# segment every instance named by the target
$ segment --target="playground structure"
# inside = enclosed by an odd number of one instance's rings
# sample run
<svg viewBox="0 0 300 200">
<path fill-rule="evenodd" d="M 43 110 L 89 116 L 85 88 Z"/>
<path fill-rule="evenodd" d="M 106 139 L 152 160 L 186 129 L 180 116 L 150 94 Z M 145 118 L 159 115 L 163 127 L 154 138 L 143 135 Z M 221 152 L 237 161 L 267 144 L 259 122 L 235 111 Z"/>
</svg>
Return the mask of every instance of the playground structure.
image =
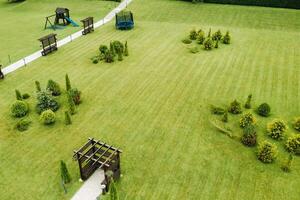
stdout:
<svg viewBox="0 0 300 200">
<path fill-rule="evenodd" d="M 62 26 L 66 26 L 70 24 L 71 24 L 75 27 L 76 27 L 80 26 L 70 18 L 70 10 L 67 8 L 58 8 L 55 10 L 55 14 L 46 17 L 46 19 L 44 28 L 45 30 L 48 26 L 48 24 L 50 24 L 52 29 L 55 30 L 58 28 L 56 27 L 60 25 Z M 51 22 L 51 18 L 52 18 L 55 17 L 54 22 Z"/>
<path fill-rule="evenodd" d="M 106 143 L 92 138 L 89 138 L 87 143 L 82 146 L 79 150 L 75 150 L 73 158 L 78 162 L 80 173 L 81 179 L 85 181 L 98 169 L 103 169 L 105 173 L 105 180 L 101 183 L 106 186 L 103 193 L 109 192 L 109 186 L 112 179 L 115 181 L 119 179 L 121 174 L 120 163 L 120 155 L 122 152 L 121 150 Z"/>
<path fill-rule="evenodd" d="M 84 24 L 83 25 L 84 28 L 82 34 L 85 35 L 94 31 L 94 24 L 93 17 L 89 17 L 80 21 Z"/>
<path fill-rule="evenodd" d="M 50 34 L 48 35 L 43 37 L 38 40 L 42 43 L 42 45 L 43 51 L 41 52 L 42 56 L 45 56 L 52 52 L 57 50 L 57 43 L 56 34 Z"/>
<path fill-rule="evenodd" d="M 133 15 L 131 11 L 122 11 L 116 14 L 116 28 L 122 30 L 126 30 L 134 28 L 134 22 Z"/>
</svg>

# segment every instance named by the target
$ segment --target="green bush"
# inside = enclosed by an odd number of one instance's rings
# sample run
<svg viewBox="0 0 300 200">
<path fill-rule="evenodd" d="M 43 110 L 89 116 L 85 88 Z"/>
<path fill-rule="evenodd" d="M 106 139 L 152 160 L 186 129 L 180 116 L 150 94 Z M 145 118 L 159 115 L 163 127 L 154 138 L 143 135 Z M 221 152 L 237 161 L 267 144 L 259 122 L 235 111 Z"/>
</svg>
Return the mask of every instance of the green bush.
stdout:
<svg viewBox="0 0 300 200">
<path fill-rule="evenodd" d="M 64 161 L 62 161 L 61 160 L 60 165 L 61 179 L 64 184 L 70 183 L 71 181 L 71 177 L 69 173 L 66 165 Z"/>
<path fill-rule="evenodd" d="M 53 96 L 59 96 L 61 94 L 61 90 L 59 84 L 52 80 L 49 80 L 47 86 L 47 90 L 50 91 Z"/>
<path fill-rule="evenodd" d="M 76 113 L 76 107 L 73 99 L 71 95 L 70 94 L 69 92 L 68 94 L 68 98 L 69 110 L 72 116 L 73 115 Z"/>
<path fill-rule="evenodd" d="M 189 38 L 192 40 L 196 40 L 197 38 L 197 33 L 195 29 L 191 30 L 190 33 Z"/>
<path fill-rule="evenodd" d="M 297 135 L 294 135 L 288 138 L 286 142 L 285 147 L 288 152 L 293 153 L 299 155 L 300 155 L 300 136 L 299 134 L 295 134 Z"/>
<path fill-rule="evenodd" d="M 99 50 L 101 54 L 104 54 L 109 50 L 107 46 L 105 45 L 100 45 Z"/>
<path fill-rule="evenodd" d="M 114 49 L 116 54 L 120 53 L 123 54 L 124 52 L 124 46 L 122 42 L 118 41 L 114 41 L 112 42 L 113 48 Z"/>
<path fill-rule="evenodd" d="M 77 88 L 73 88 L 68 91 L 68 92 L 70 96 L 73 100 L 76 105 L 79 105 L 81 102 L 81 93 Z"/>
<path fill-rule="evenodd" d="M 128 48 L 128 44 L 126 40 L 125 44 L 124 55 L 125 56 L 129 56 Z"/>
<path fill-rule="evenodd" d="M 72 123 L 71 117 L 68 111 L 65 111 L 65 124 L 67 125 L 71 125 Z"/>
<path fill-rule="evenodd" d="M 234 100 L 230 105 L 228 109 L 228 113 L 229 112 L 233 114 L 238 114 L 242 113 L 242 111 L 241 104 L 236 100 Z"/>
<path fill-rule="evenodd" d="M 245 128 L 246 126 L 253 125 L 256 123 L 256 120 L 254 116 L 252 115 L 254 114 L 248 113 L 247 113 L 243 115 L 240 120 L 240 127 Z"/>
<path fill-rule="evenodd" d="M 282 139 L 284 136 L 285 131 L 286 133 L 287 127 L 287 126 L 284 121 L 276 119 L 274 120 L 270 123 L 267 126 L 267 134 L 272 138 L 278 140 Z"/>
<path fill-rule="evenodd" d="M 40 82 L 39 81 L 35 81 L 36 91 L 39 92 L 41 91 Z"/>
<path fill-rule="evenodd" d="M 231 42 L 231 37 L 229 33 L 229 31 L 227 31 L 223 38 L 223 43 L 226 44 L 230 44 Z"/>
<path fill-rule="evenodd" d="M 219 40 L 216 40 L 215 45 L 214 47 L 217 48 L 219 47 Z"/>
<path fill-rule="evenodd" d="M 293 125 L 294 129 L 298 131 L 299 133 L 300 131 L 300 117 L 297 117 L 293 123 Z"/>
<path fill-rule="evenodd" d="M 13 105 L 12 103 L 11 109 L 11 113 L 13 117 L 19 118 L 23 117 L 29 112 L 29 108 L 27 103 L 23 101 L 17 100 Z"/>
<path fill-rule="evenodd" d="M 241 142 L 245 145 L 251 147 L 251 146 L 255 146 L 257 142 L 257 140 L 256 129 L 254 125 L 250 124 L 251 125 L 247 125 L 243 130 L 243 135 L 241 139 Z"/>
<path fill-rule="evenodd" d="M 191 49 L 190 47 L 190 52 L 194 54 L 198 53 L 199 51 L 200 50 L 196 47 L 192 47 Z"/>
<path fill-rule="evenodd" d="M 217 41 L 221 40 L 222 36 L 222 34 L 220 30 L 219 30 L 213 34 L 212 39 L 215 41 Z"/>
<path fill-rule="evenodd" d="M 217 115 L 221 115 L 225 113 L 226 111 L 224 108 L 212 105 L 210 107 L 211 113 Z"/>
<path fill-rule="evenodd" d="M 20 119 L 22 120 L 18 121 L 15 127 L 18 131 L 22 132 L 28 130 L 29 124 L 30 126 L 31 121 L 24 119 Z"/>
<path fill-rule="evenodd" d="M 105 62 L 110 63 L 114 62 L 115 60 L 114 56 L 110 50 L 108 51 L 104 54 L 104 58 Z"/>
<path fill-rule="evenodd" d="M 31 97 L 30 96 L 28 93 L 24 93 L 22 96 L 23 99 L 27 99 Z"/>
<path fill-rule="evenodd" d="M 201 30 L 199 30 L 197 34 L 197 43 L 199 44 L 203 44 L 205 40 L 205 32 Z"/>
<path fill-rule="evenodd" d="M 213 48 L 214 44 L 212 39 L 210 38 L 212 37 L 207 37 L 204 42 L 203 45 L 204 45 L 204 49 L 207 50 L 211 50 Z"/>
<path fill-rule="evenodd" d="M 221 120 L 226 123 L 228 122 L 228 113 L 226 110 L 223 115 Z"/>
<path fill-rule="evenodd" d="M 48 109 L 50 110 L 43 111 L 40 116 L 40 120 L 43 124 L 47 125 L 54 124 L 56 121 L 56 117 L 55 113 L 52 110 Z"/>
<path fill-rule="evenodd" d="M 71 85 L 70 80 L 68 74 L 66 74 L 65 76 L 65 80 L 66 84 L 65 82 L 66 86 L 66 90 L 68 91 L 72 88 Z"/>
<path fill-rule="evenodd" d="M 22 96 L 20 91 L 16 89 L 15 92 L 17 101 L 18 100 L 23 100 Z"/>
<path fill-rule="evenodd" d="M 186 38 L 181 41 L 185 44 L 191 44 L 192 42 L 193 41 L 188 38 Z"/>
<path fill-rule="evenodd" d="M 59 108 L 60 107 L 58 102 L 53 98 L 49 92 L 46 92 L 42 91 L 37 93 L 37 101 L 36 110 L 39 114 L 46 110 L 50 109 L 54 112 L 58 110 Z"/>
<path fill-rule="evenodd" d="M 276 160 L 278 153 L 277 146 L 274 144 L 270 143 L 266 141 L 263 141 L 265 142 L 260 143 L 258 147 L 257 157 L 261 162 L 266 163 L 271 163 Z"/>
<path fill-rule="evenodd" d="M 244 106 L 246 109 L 251 109 L 252 105 L 251 107 L 252 94 L 250 94 L 249 96 L 248 94 L 247 100 Z"/>
<path fill-rule="evenodd" d="M 271 111 L 271 107 L 268 105 L 270 104 L 264 103 L 262 104 L 257 108 L 257 112 L 260 116 L 267 117 L 269 116 Z"/>
<path fill-rule="evenodd" d="M 293 165 L 293 160 L 294 158 L 292 154 L 290 154 L 287 160 L 282 164 L 281 169 L 285 172 L 290 172 L 291 171 L 292 163 Z"/>
</svg>

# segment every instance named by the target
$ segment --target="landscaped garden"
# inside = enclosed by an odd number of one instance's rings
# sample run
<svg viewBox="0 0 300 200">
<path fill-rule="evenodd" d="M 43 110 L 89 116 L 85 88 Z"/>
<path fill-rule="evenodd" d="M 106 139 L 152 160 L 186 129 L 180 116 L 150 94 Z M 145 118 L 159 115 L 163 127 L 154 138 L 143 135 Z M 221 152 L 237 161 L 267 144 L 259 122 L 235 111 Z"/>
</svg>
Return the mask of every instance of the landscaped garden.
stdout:
<svg viewBox="0 0 300 200">
<path fill-rule="evenodd" d="M 196 4 L 185 1 L 163 0 L 134 0 L 128 7 L 134 15 L 134 29 L 125 31 L 116 30 L 113 20 L 92 33 L 62 47 L 50 55 L 39 59 L 20 69 L 5 76 L 5 80 L 0 80 L 0 199 L 7 200 L 21 199 L 44 200 L 70 199 L 81 186 L 78 164 L 73 159 L 73 151 L 79 147 L 90 137 L 98 138 L 121 149 L 121 179 L 114 184 L 121 199 L 145 199 L 149 200 L 166 199 L 255 199 L 300 200 L 300 159 L 299 155 L 300 106 L 299 102 L 300 70 L 300 10 L 291 9 L 200 3 Z M 58 1 L 57 5 L 49 1 L 28 0 L 19 4 L 7 4 L 5 0 L 0 2 L 0 28 L 0 62 L 6 66 L 7 53 L 14 52 L 16 57 L 20 58 L 39 49 L 38 38 L 53 32 L 53 30 L 43 30 L 45 17 L 54 12 L 56 7 L 63 6 L 70 8 L 72 19 L 78 22 L 88 16 L 93 16 L 97 22 L 118 3 L 109 1 L 83 0 Z M 55 31 L 59 39 L 81 28 L 69 26 L 64 29 Z M 61 178 L 66 184 L 66 194 L 61 183 Z"/>
</svg>

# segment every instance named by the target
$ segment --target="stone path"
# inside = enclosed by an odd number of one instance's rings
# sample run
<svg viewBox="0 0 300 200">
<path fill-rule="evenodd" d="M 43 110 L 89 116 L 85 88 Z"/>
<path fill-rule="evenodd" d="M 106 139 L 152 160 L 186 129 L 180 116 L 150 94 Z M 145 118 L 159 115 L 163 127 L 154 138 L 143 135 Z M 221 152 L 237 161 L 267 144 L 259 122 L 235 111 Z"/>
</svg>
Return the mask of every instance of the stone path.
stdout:
<svg viewBox="0 0 300 200">
<path fill-rule="evenodd" d="M 2 71 L 4 74 L 5 75 L 10 73 L 20 68 L 25 66 L 31 62 L 35 60 L 36 60 L 42 56 L 41 53 L 42 50 L 40 50 L 36 52 L 28 56 L 27 56 L 20 60 L 2 69 Z M 126 8 L 128 4 L 129 4 L 134 0 L 123 0 L 120 4 L 107 15 L 102 19 L 95 23 L 94 24 L 94 28 L 98 28 L 102 26 L 112 20 L 115 16 L 115 14 Z M 57 42 L 58 47 L 65 45 L 82 36 L 82 31 L 84 30 L 81 30 Z"/>
</svg>

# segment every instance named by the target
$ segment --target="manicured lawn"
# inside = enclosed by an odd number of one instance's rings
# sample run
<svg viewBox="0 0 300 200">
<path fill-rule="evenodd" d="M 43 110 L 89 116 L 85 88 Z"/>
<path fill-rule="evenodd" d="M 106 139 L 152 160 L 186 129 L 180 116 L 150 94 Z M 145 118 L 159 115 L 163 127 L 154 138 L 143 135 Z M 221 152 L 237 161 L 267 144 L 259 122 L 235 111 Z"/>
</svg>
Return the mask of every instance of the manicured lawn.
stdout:
<svg viewBox="0 0 300 200">
<path fill-rule="evenodd" d="M 102 18 L 118 4 L 111 1 L 89 0 L 90 1 L 82 0 L 27 0 L 21 3 L 7 3 L 7 0 L 0 0 L 0 18 L 2 19 L 0 23 L 0 45 L 1 49 L 0 54 L 0 62 L 6 66 L 9 62 L 8 54 L 10 55 L 12 63 L 13 62 L 40 49 L 40 44 L 37 40 L 43 36 L 53 32 L 57 33 L 59 39 L 63 38 L 81 29 L 82 23 L 79 21 L 89 16 L 93 16 L 97 20 Z M 45 17 L 54 14 L 57 7 L 66 7 L 70 9 L 70 15 L 72 19 L 80 25 L 80 27 L 74 27 L 71 25 L 65 28 L 54 31 L 51 29 L 44 30 L 45 21 Z M 55 18 L 51 18 L 52 23 Z"/>
<path fill-rule="evenodd" d="M 23 199 L 40 200 L 69 199 L 80 186 L 77 163 L 71 159 L 73 150 L 79 147 L 91 136 L 121 148 L 125 152 L 121 156 L 123 177 L 117 185 L 122 200 L 194 199 L 279 200 L 285 199 L 294 200 L 300 199 L 300 157 L 295 158 L 291 173 L 283 173 L 280 168 L 281 161 L 288 156 L 281 143 L 272 140 L 265 136 L 265 124 L 275 118 L 281 118 L 290 123 L 299 114 L 300 56 L 300 11 L 296 10 L 205 4 L 197 5 L 179 1 L 159 0 L 136 0 L 129 6 L 135 15 L 136 27 L 131 31 L 116 31 L 113 22 L 89 35 L 61 48 L 51 56 L 44 57 L 24 68 L 7 76 L 5 81 L 0 82 L 0 187 L 0 199 L 7 200 Z M 253 94 L 255 106 L 266 101 L 272 106 L 272 116 L 265 119 L 258 117 L 259 133 L 258 140 L 267 139 L 277 144 L 280 151 L 279 160 L 272 164 L 263 164 L 256 160 L 255 148 L 248 148 L 216 131 L 209 121 L 213 117 L 209 110 L 209 104 L 226 105 L 236 98 L 244 103 L 249 93 Z M 64 76 L 67 72 L 70 76 L 71 82 L 83 92 L 83 102 L 73 120 L 73 125 L 66 127 L 63 121 L 63 112 L 66 108 L 65 104 L 58 112 L 59 121 L 53 127 L 45 127 L 38 122 L 38 115 L 34 112 L 35 98 L 34 80 L 39 80 L 44 88 L 50 77 L 64 86 Z M 181 41 L 192 28 L 229 30 L 233 38 L 232 44 L 228 46 L 221 45 L 219 49 L 208 52 L 202 50 L 197 54 L 191 54 L 187 48 Z M 15 99 L 14 91 L 16 88 L 33 95 L 29 100 L 32 109 L 29 117 L 33 122 L 29 130 L 21 134 L 13 128 L 16 121 L 10 116 L 9 107 Z M 130 56 L 123 61 L 112 64 L 92 64 L 89 58 L 95 55 L 100 44 L 106 44 L 115 39 L 128 42 Z M 65 160 L 69 168 L 73 181 L 68 187 L 69 193 L 65 196 L 60 184 L 59 160 Z M 237 118 L 230 115 L 229 120 L 235 134 L 241 134 Z M 294 132 L 290 125 L 289 134 Z M 62 103 L 67 100 L 59 99 Z"/>
</svg>

